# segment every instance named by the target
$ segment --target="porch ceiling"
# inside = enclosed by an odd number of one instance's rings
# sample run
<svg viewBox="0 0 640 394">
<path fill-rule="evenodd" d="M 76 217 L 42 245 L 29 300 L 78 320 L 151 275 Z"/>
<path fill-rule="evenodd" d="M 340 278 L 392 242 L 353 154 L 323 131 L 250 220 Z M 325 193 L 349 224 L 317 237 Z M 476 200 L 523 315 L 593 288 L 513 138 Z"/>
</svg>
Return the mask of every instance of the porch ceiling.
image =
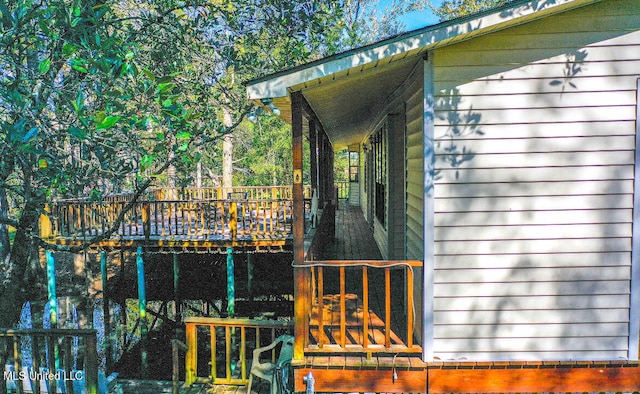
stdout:
<svg viewBox="0 0 640 394">
<path fill-rule="evenodd" d="M 412 71 L 421 58 L 413 58 L 389 64 L 382 68 L 375 67 L 363 72 L 343 77 L 327 83 L 317 84 L 302 90 L 304 96 L 322 124 L 333 145 L 334 149 L 339 150 L 349 145 L 361 142 L 376 120 L 376 115 L 381 111 L 388 101 L 388 97 L 398 88 Z"/>
</svg>

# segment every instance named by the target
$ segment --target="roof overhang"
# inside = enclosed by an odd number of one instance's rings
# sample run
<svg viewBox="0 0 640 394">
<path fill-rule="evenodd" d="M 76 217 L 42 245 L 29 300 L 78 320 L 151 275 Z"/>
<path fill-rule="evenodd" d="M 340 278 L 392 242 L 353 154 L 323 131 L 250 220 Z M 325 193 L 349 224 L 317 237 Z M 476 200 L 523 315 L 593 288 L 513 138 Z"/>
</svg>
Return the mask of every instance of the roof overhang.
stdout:
<svg viewBox="0 0 640 394">
<path fill-rule="evenodd" d="M 436 48 L 456 43 L 556 14 L 602 1 L 598 0 L 528 0 L 519 1 L 478 14 L 445 22 L 406 33 L 360 48 L 355 49 L 251 81 L 247 85 L 248 98 L 258 105 L 265 99 L 271 99 L 281 112 L 281 118 L 291 123 L 291 109 L 290 92 L 301 91 L 320 121 L 336 149 L 359 142 L 375 120 L 375 116 L 388 97 L 397 89 L 422 59 L 422 54 Z"/>
</svg>

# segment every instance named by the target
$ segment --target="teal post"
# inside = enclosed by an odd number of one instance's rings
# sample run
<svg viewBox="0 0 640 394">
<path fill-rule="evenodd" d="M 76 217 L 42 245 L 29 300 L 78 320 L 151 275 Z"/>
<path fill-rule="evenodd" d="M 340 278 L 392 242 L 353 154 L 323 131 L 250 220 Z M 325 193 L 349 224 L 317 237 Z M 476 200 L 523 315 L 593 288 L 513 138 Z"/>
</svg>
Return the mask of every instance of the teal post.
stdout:
<svg viewBox="0 0 640 394">
<path fill-rule="evenodd" d="M 180 280 L 180 266 L 179 261 L 178 254 L 174 252 L 173 255 L 173 271 L 174 277 L 173 281 L 174 291 L 174 298 L 176 319 L 176 329 L 177 331 L 182 324 L 182 308 L 180 296 L 180 290 L 179 286 Z"/>
<path fill-rule="evenodd" d="M 227 310 L 229 318 L 233 317 L 235 313 L 235 284 L 234 271 L 233 248 L 228 246 L 227 251 L 227 286 L 228 306 Z"/>
<path fill-rule="evenodd" d="M 47 279 L 49 311 L 50 319 L 50 329 L 57 329 L 57 318 L 58 320 L 57 309 L 56 280 L 55 273 L 55 260 L 51 252 L 52 251 L 46 251 Z M 57 371 L 60 367 L 60 363 L 57 342 L 53 337 L 48 337 L 49 344 L 48 342 L 49 355 L 48 366 L 50 370 Z M 52 391 L 55 392 L 55 382 Z"/>
<path fill-rule="evenodd" d="M 145 289 L 144 266 L 142 247 L 138 247 L 137 250 L 136 260 L 137 266 L 138 291 L 139 307 L 139 315 L 141 346 L 141 378 L 146 379 L 148 370 L 147 353 L 147 337 L 148 331 L 146 315 L 146 298 Z"/>
<path fill-rule="evenodd" d="M 51 251 L 46 251 L 47 272 L 48 294 L 49 310 L 51 327 L 52 329 L 57 328 L 57 302 L 56 289 L 55 266 L 55 261 Z"/>
<path fill-rule="evenodd" d="M 106 368 L 107 372 L 111 372 L 111 348 L 110 319 L 109 296 L 107 287 L 108 283 L 107 260 L 105 251 L 101 251 L 100 255 L 101 271 L 103 306 L 103 319 L 105 338 L 104 343 L 104 347 L 106 358 Z"/>
</svg>

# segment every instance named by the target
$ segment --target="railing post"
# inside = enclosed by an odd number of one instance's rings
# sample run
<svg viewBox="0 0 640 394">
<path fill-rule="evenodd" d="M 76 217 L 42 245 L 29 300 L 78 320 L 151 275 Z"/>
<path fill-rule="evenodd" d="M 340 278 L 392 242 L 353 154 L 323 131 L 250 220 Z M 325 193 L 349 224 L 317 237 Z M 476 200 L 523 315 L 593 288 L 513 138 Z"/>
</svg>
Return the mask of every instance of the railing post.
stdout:
<svg viewBox="0 0 640 394">
<path fill-rule="evenodd" d="M 194 383 L 196 379 L 197 369 L 197 338 L 196 325 L 187 323 L 186 326 L 186 333 L 187 349 L 185 361 L 185 385 L 188 387 Z"/>
<path fill-rule="evenodd" d="M 40 217 L 40 230 L 41 238 L 45 239 L 51 237 L 53 234 L 51 221 L 49 216 L 50 212 L 50 209 L 49 205 L 46 205 L 43 212 Z"/>
<path fill-rule="evenodd" d="M 151 229 L 150 216 L 150 205 L 147 201 L 142 204 L 141 216 L 143 225 L 143 234 L 145 238 L 145 242 L 148 243 L 150 236 Z"/>
<path fill-rule="evenodd" d="M 409 348 L 413 347 L 413 335 L 414 313 L 414 301 L 413 299 L 414 295 L 413 270 L 411 266 L 405 268 L 407 275 L 407 345 Z"/>
<path fill-rule="evenodd" d="M 15 335 L 13 339 L 14 367 L 16 375 L 14 376 L 20 377 L 21 370 L 22 366 L 22 356 L 20 346 L 20 336 Z M 22 379 L 18 378 L 15 380 L 16 388 L 16 393 L 21 394 L 24 392 L 23 383 Z"/>
<path fill-rule="evenodd" d="M 94 334 L 86 336 L 85 365 L 85 376 L 86 394 L 98 394 L 98 371 L 97 348 L 97 340 L 95 332 Z"/>
<path fill-rule="evenodd" d="M 229 226 L 231 238 L 232 242 L 235 242 L 237 237 L 237 217 L 238 219 L 237 210 L 237 202 L 233 201 L 231 203 L 230 201 L 229 212 Z"/>
</svg>

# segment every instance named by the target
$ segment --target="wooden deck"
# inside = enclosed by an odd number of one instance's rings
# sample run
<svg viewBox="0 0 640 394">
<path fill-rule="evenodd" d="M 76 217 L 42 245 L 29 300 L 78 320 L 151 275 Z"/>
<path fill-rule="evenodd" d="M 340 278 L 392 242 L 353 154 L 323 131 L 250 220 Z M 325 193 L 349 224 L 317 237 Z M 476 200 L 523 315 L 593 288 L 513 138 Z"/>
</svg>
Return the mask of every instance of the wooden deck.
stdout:
<svg viewBox="0 0 640 394">
<path fill-rule="evenodd" d="M 360 207 L 351 206 L 345 201 L 340 201 L 336 211 L 335 226 L 335 240 L 324 250 L 321 260 L 382 260 L 382 256 L 362 212 Z"/>
<path fill-rule="evenodd" d="M 132 248 L 141 246 L 165 249 L 218 249 L 224 251 L 228 247 L 237 247 L 279 251 L 292 245 L 293 202 L 290 187 L 244 187 L 227 189 L 159 190 L 139 201 L 132 201 L 132 195 L 122 195 L 106 197 L 101 201 L 79 200 L 65 200 L 56 202 L 47 207 L 48 215 L 42 215 L 41 226 L 43 238 L 62 245 L 76 245 L 92 241 L 94 247 Z M 305 206 L 311 203 L 307 200 Z"/>
</svg>

